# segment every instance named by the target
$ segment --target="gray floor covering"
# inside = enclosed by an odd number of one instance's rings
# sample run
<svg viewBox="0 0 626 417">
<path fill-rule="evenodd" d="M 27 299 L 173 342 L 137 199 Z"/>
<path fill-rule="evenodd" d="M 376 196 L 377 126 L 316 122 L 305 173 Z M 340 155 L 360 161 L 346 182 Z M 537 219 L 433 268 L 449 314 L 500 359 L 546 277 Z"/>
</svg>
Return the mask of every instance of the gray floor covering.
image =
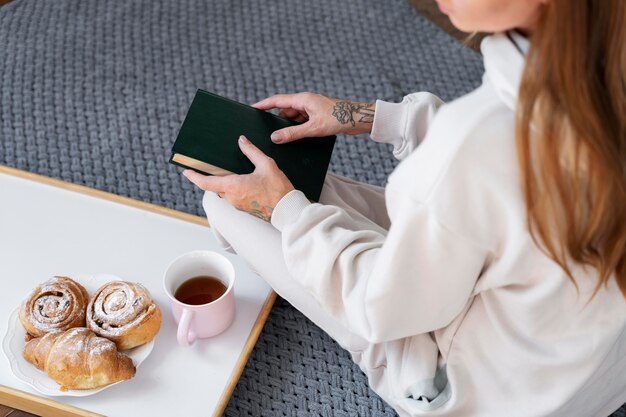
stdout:
<svg viewBox="0 0 626 417">
<path fill-rule="evenodd" d="M 480 57 L 454 40 L 412 10 L 404 0 L 261 0 L 136 0 L 122 1 L 74 0 L 16 0 L 0 9 L 0 163 L 195 214 L 202 214 L 199 192 L 181 177 L 180 170 L 167 164 L 169 150 L 195 91 L 199 87 L 249 104 L 278 92 L 315 91 L 327 95 L 358 100 L 400 100 L 404 94 L 426 89 L 449 101 L 478 86 L 483 71 Z M 278 299 L 227 407 L 226 416 L 394 416 L 395 412 L 368 388 L 366 378 L 341 348 L 289 304 Z M 362 137 L 340 137 L 331 162 L 331 171 L 362 181 L 382 185 L 396 164 L 388 148 Z"/>
</svg>

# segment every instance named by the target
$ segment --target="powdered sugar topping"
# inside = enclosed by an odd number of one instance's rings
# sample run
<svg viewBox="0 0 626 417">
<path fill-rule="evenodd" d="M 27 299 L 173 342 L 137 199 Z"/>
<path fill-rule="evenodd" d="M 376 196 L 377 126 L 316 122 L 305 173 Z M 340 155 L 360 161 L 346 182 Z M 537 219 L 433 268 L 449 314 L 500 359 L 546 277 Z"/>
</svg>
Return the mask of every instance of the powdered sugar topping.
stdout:
<svg viewBox="0 0 626 417">
<path fill-rule="evenodd" d="M 34 289 L 23 303 L 22 308 L 22 315 L 24 319 L 28 321 L 32 328 L 42 333 L 46 333 L 55 330 L 64 330 L 75 325 L 83 320 L 85 313 L 84 309 L 87 302 L 84 291 L 81 286 L 69 278 L 61 277 L 54 277 Z"/>
<path fill-rule="evenodd" d="M 95 293 L 90 302 L 87 311 L 87 320 L 91 329 L 99 329 L 97 333 L 103 336 L 113 337 L 121 335 L 141 322 L 155 307 L 147 289 L 140 284 L 120 281 L 113 281 L 103 286 Z"/>
</svg>

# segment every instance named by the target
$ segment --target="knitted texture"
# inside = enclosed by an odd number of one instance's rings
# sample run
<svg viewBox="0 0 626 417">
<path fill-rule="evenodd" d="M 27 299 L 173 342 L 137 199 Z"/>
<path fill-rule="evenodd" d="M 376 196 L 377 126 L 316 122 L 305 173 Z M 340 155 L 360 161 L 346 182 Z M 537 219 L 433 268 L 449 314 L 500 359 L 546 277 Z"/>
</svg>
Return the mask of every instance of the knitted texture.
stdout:
<svg viewBox="0 0 626 417">
<path fill-rule="evenodd" d="M 397 101 L 410 92 L 428 90 L 449 101 L 478 86 L 483 70 L 480 57 L 416 14 L 404 0 L 264 0 L 138 0 L 116 1 L 80 0 L 16 0 L 0 8 L 0 163 L 202 216 L 201 193 L 179 174 L 181 170 L 167 163 L 173 142 L 196 89 L 202 88 L 249 104 L 276 93 L 313 91 L 332 96 L 363 101 L 378 99 Z M 289 304 L 278 299 L 224 414 L 228 416 L 395 416 L 395 412 L 368 388 L 366 377 L 337 344 Z M 331 171 L 372 184 L 383 185 L 396 164 L 388 145 L 378 144 L 363 137 L 339 137 L 330 167 Z"/>
<path fill-rule="evenodd" d="M 398 100 L 410 92 L 427 89 L 447 100 L 467 92 L 478 84 L 482 70 L 480 58 L 420 17 L 402 0 L 383 1 L 281 0 L 252 1 L 238 0 L 117 1 L 75 0 L 16 0 L 0 10 L 1 63 L 1 163 L 201 215 L 200 192 L 184 179 L 177 168 L 167 163 L 171 146 L 197 88 L 202 88 L 249 104 L 276 93 L 309 91 L 356 100 Z M 381 186 L 395 165 L 387 145 L 379 145 L 363 137 L 341 138 L 331 161 L 331 171 Z"/>
</svg>

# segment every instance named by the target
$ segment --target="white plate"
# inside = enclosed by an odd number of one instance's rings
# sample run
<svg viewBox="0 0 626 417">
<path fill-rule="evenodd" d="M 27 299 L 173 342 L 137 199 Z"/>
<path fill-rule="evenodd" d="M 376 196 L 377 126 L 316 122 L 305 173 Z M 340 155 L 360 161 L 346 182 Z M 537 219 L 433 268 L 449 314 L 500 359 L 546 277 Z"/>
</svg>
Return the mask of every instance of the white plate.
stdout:
<svg viewBox="0 0 626 417">
<path fill-rule="evenodd" d="M 25 339 L 26 333 L 21 324 L 18 317 L 19 305 L 10 315 L 8 328 L 2 343 L 3 350 L 10 364 L 11 370 L 16 377 L 29 385 L 39 392 L 49 396 L 70 396 L 79 397 L 92 395 L 114 385 L 125 381 L 120 381 L 100 388 L 89 390 L 76 390 L 60 391 L 60 385 L 50 378 L 46 374 L 24 359 L 22 353 L 26 344 Z M 122 279 L 112 275 L 100 274 L 95 276 L 85 275 L 73 275 L 71 278 L 83 285 L 91 296 L 101 285 L 108 282 Z M 154 340 L 145 344 L 129 350 L 121 351 L 131 358 L 136 368 L 150 355 L 154 345 Z"/>
</svg>

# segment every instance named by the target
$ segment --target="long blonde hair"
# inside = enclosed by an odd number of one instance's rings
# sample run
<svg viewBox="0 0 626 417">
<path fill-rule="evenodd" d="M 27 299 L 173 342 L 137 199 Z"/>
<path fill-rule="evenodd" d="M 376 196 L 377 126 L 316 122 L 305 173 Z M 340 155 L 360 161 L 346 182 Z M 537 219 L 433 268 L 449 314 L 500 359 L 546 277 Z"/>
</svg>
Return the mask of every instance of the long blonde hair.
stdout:
<svg viewBox="0 0 626 417">
<path fill-rule="evenodd" d="M 593 267 L 599 273 L 594 295 L 614 275 L 622 294 L 626 296 L 626 0 L 550 0 L 543 8 L 536 30 L 532 33 L 524 71 L 521 82 L 516 115 L 516 137 L 530 232 L 535 240 L 565 271 L 578 288 L 571 269 L 572 262 Z"/>
</svg>

